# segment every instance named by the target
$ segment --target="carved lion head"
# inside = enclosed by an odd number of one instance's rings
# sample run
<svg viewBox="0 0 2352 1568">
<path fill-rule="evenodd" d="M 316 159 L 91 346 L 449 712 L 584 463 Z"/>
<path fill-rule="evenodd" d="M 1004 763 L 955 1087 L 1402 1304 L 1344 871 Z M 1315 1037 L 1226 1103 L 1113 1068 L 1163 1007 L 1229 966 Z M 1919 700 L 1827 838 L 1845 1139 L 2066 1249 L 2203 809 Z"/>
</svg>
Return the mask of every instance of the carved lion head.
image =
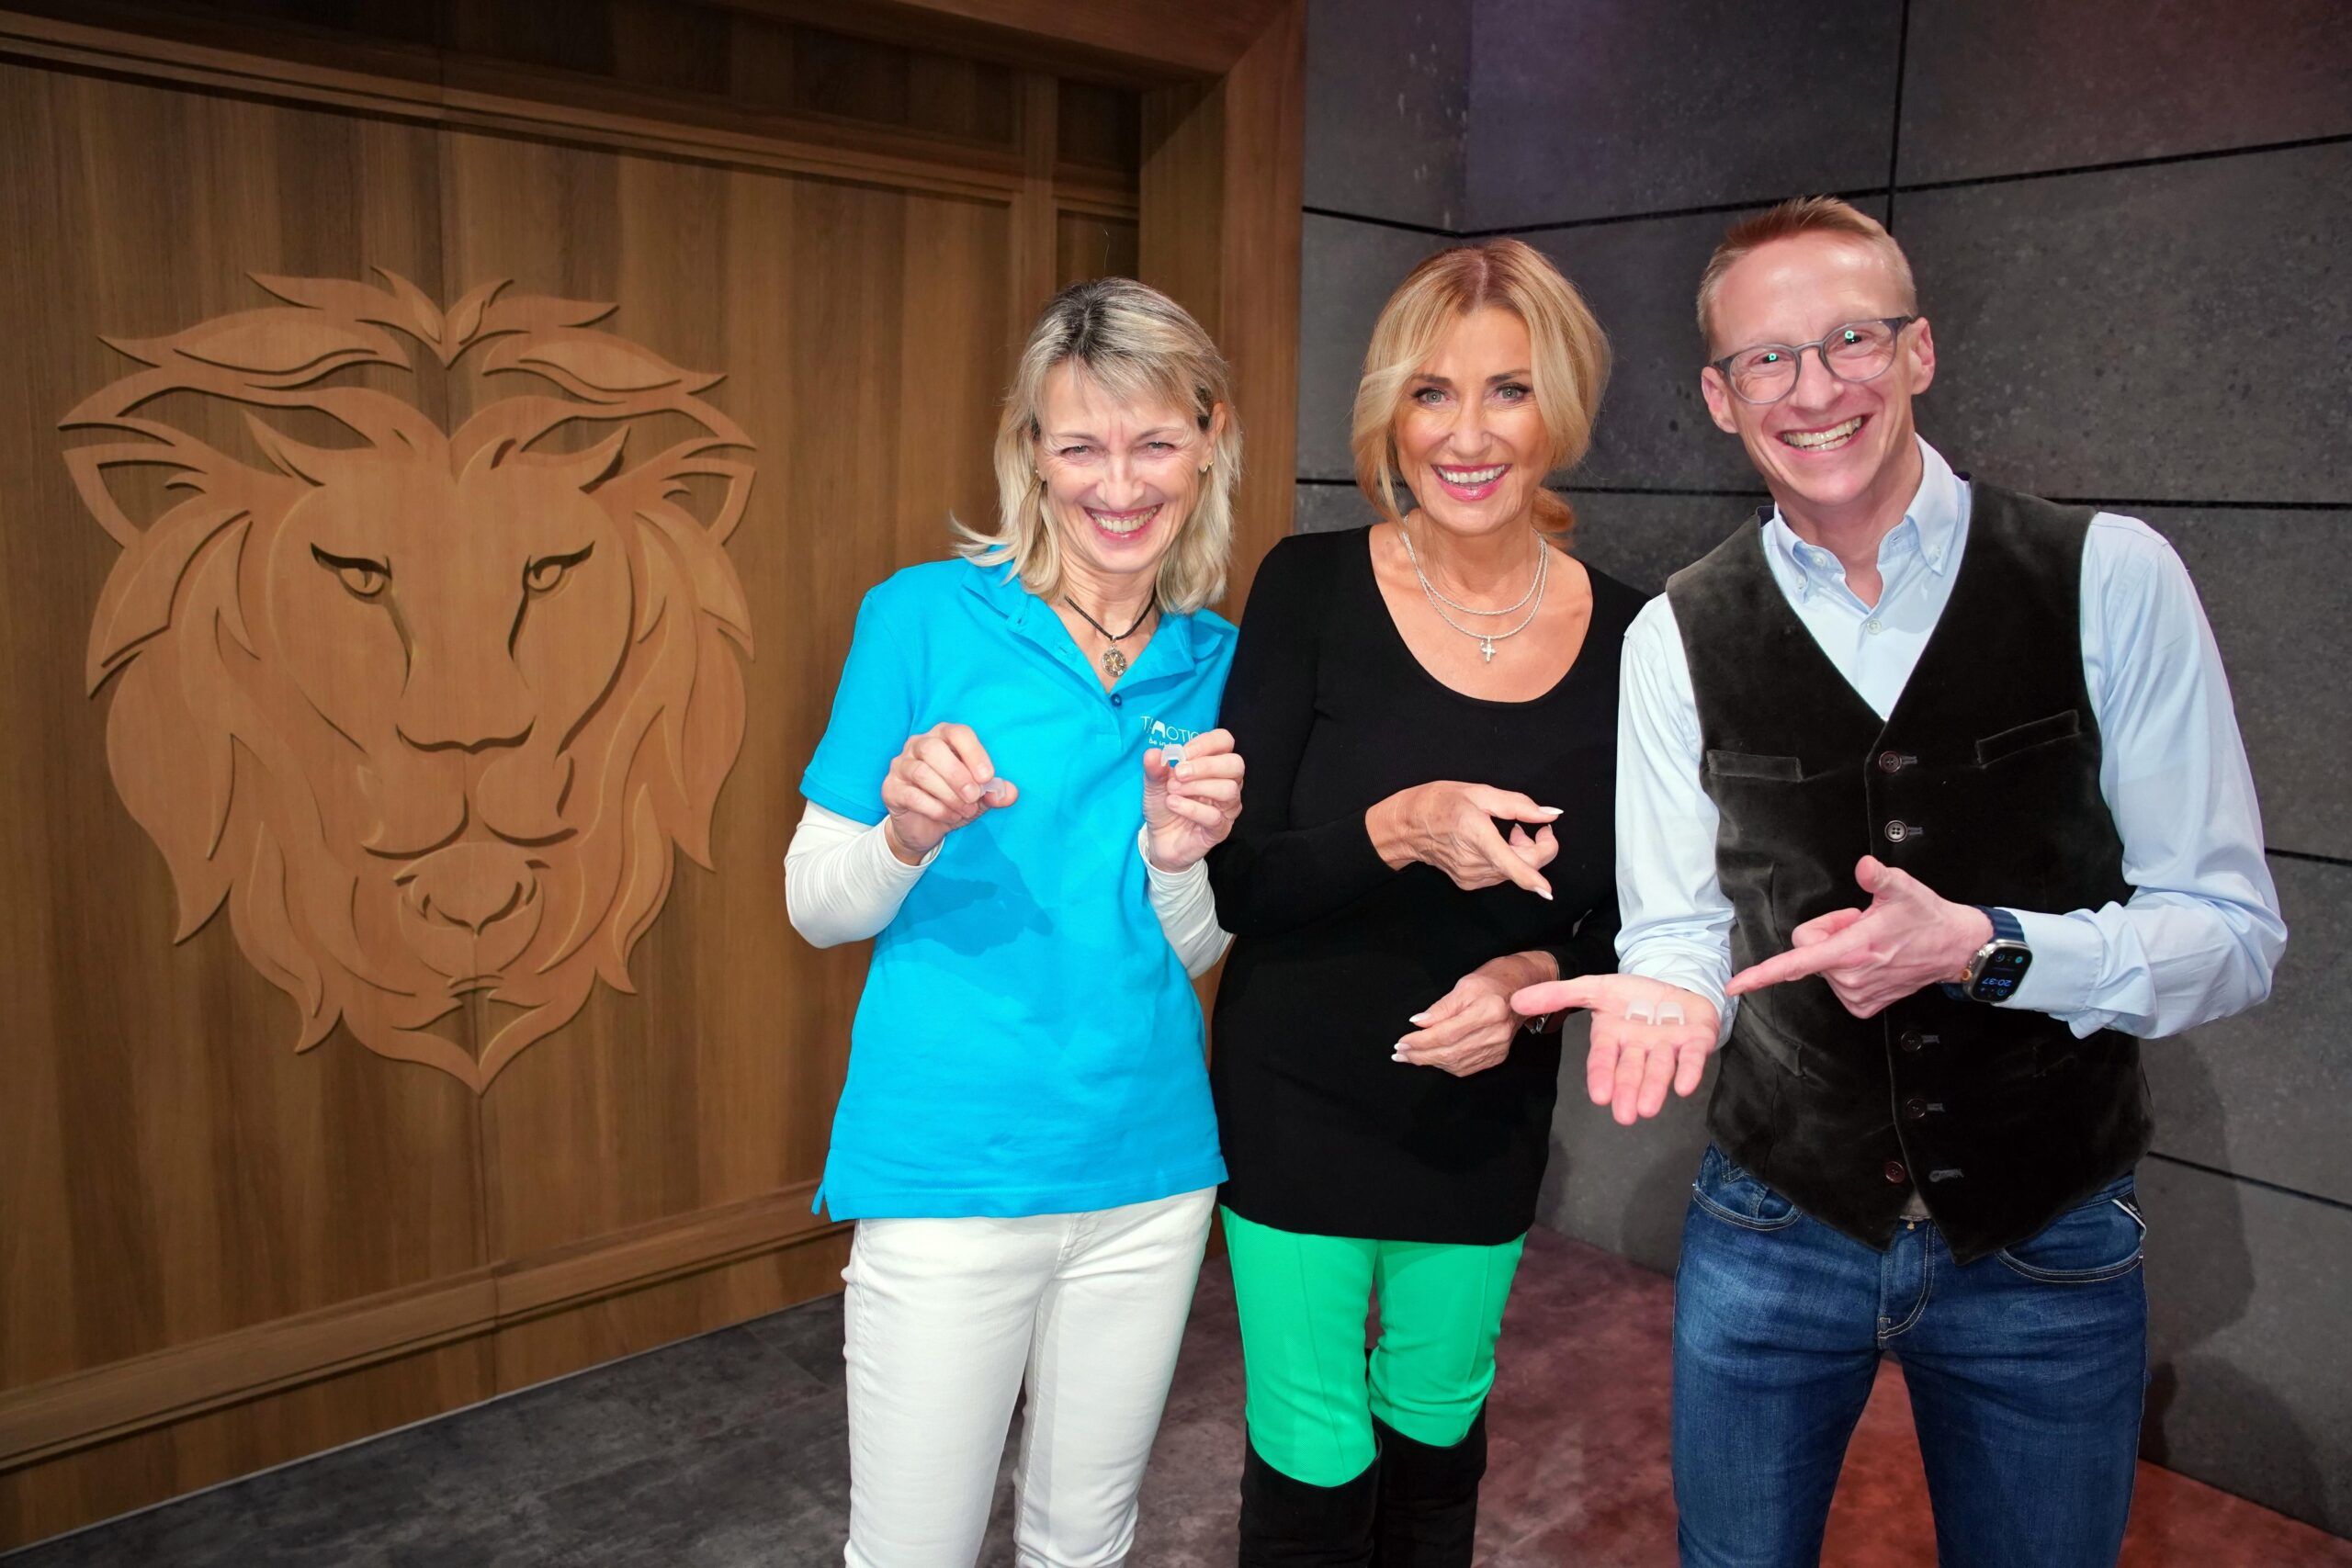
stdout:
<svg viewBox="0 0 2352 1568">
<path fill-rule="evenodd" d="M 340 1021 L 371 1051 L 442 1068 L 480 1091 L 518 1052 L 573 1017 L 597 978 L 628 992 L 628 954 L 665 901 L 676 847 L 707 867 L 711 812 L 741 740 L 750 631 L 740 581 L 722 546 L 741 516 L 752 478 L 744 434 L 700 396 L 717 382 L 594 326 L 612 307 L 475 288 L 445 313 L 405 279 L 383 273 L 386 288 L 340 279 L 255 278 L 280 303 L 212 319 L 164 339 L 108 342 L 141 367 L 74 409 L 62 428 L 109 435 L 64 454 L 82 499 L 122 548 L 98 603 L 88 651 L 88 689 L 114 686 L 107 732 L 112 776 L 127 807 L 163 852 L 175 881 L 181 941 L 226 906 L 242 951 L 300 1010 L 297 1051 L 316 1046 Z M 232 456 L 153 412 L 192 393 L 237 404 L 259 457 Z M 416 406 L 419 348 L 455 393 L 459 371 L 496 395 L 447 433 Z M 477 1055 L 434 1027 L 471 998 L 498 1003 Z M 153 520 L 135 523 L 119 491 L 141 468 L 166 476 Z M 300 442 L 286 428 L 299 418 L 334 439 Z"/>
</svg>

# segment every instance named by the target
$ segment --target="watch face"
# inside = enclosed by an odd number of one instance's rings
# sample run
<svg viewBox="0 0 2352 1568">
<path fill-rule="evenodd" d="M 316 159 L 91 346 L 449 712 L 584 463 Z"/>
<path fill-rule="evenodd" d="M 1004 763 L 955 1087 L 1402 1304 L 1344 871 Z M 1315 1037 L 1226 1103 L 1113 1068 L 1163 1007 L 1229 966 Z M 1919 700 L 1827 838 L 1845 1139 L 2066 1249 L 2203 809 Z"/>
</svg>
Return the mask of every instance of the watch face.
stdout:
<svg viewBox="0 0 2352 1568">
<path fill-rule="evenodd" d="M 2032 957 L 2030 951 L 2020 945 L 2002 943 L 1996 945 L 1971 987 L 1971 995 L 1977 1000 L 1997 1003 L 2006 1001 L 2012 997 L 2030 965 Z"/>
</svg>

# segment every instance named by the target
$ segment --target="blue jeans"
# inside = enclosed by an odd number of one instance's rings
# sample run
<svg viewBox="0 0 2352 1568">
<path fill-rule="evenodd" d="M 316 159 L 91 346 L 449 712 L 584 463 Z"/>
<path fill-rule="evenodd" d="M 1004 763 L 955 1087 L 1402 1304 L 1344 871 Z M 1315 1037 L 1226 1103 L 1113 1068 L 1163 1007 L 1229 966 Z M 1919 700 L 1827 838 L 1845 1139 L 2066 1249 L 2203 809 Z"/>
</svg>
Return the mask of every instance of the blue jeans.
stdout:
<svg viewBox="0 0 2352 1568">
<path fill-rule="evenodd" d="M 1813 1219 L 1711 1146 L 1703 1159 L 1685 1223 L 1676 1290 L 1672 1467 L 1685 1568 L 1788 1568 L 1816 1563 L 1841 1461 L 1884 1352 L 1901 1359 L 1911 1399 L 1944 1568 L 2110 1568 L 2119 1556 L 2131 1501 L 2146 1374 L 2146 1304 L 2140 1266 L 2143 1228 L 2128 1175 L 2007 1250 L 1959 1266 L 1932 1221 L 1903 1225 L 1884 1255 Z"/>
</svg>

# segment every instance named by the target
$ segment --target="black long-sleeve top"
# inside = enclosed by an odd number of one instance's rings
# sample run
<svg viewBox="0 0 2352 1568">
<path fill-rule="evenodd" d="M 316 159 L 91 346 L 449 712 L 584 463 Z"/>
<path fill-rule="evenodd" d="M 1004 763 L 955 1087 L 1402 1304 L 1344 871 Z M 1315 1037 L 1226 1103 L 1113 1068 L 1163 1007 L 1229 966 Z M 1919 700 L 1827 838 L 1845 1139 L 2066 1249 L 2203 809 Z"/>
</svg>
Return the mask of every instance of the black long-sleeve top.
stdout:
<svg viewBox="0 0 2352 1568">
<path fill-rule="evenodd" d="M 1444 686 L 1410 653 L 1381 595 L 1365 532 L 1361 530 L 1284 538 L 1261 564 L 1250 593 L 1220 716 L 1249 764 L 1243 807 L 1231 835 L 1208 862 L 1221 924 L 1237 935 L 1215 1006 L 1211 1077 L 1229 1177 L 1222 1200 L 1245 1219 L 1293 1232 L 1407 1241 L 1499 1245 L 1532 1225 L 1556 1093 L 1559 1038 L 1521 1032 L 1502 1064 L 1465 1077 L 1392 1060 L 1394 1043 L 1464 975 L 1503 953 L 1548 949 L 1567 975 L 1614 970 L 1613 799 L 1620 645 L 1643 596 L 1590 568 L 1594 609 L 1581 652 L 1556 686 L 1526 703 L 1477 699 Z M 1442 778 L 1485 784 L 1561 807 L 1550 903 L 1510 884 L 1465 892 L 1430 865 L 1389 869 L 1373 845 L 1364 813 L 1397 791 Z"/>
</svg>

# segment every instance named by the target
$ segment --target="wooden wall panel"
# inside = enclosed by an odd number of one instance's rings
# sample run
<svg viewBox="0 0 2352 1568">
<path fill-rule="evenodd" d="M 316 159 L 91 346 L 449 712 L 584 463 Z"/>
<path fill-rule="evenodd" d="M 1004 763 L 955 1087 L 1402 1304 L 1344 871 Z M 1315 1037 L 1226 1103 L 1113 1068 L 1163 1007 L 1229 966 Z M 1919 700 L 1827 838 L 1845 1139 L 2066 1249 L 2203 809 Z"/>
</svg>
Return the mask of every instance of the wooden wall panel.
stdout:
<svg viewBox="0 0 2352 1568">
<path fill-rule="evenodd" d="M 1238 615 L 1260 558 L 1292 528 L 1297 393 L 1297 337 L 1304 133 L 1303 90 L 1306 0 L 1279 0 L 1263 7 L 1264 28 L 1220 80 L 1156 88 L 1144 97 L 1139 276 L 1185 304 L 1219 342 L 1232 364 L 1245 436 L 1244 472 L 1237 493 L 1234 565 L 1223 609 Z"/>
<path fill-rule="evenodd" d="M 1103 276 L 1136 276 L 1139 266 L 1137 226 L 1132 220 L 1097 215 L 1090 212 L 1063 210 L 1057 220 L 1057 285 Z"/>
<path fill-rule="evenodd" d="M 797 774 L 816 739 L 862 589 L 901 564 L 944 552 L 946 513 L 987 505 L 985 446 L 1005 355 L 1009 206 L 750 174 L 502 140 L 450 138 L 446 185 L 452 269 L 466 276 L 550 276 L 562 294 L 632 300 L 631 331 L 688 366 L 725 369 L 724 400 L 757 445 L 754 502 L 730 548 L 753 618 L 755 650 L 745 670 L 751 727 L 721 799 L 712 846 L 721 876 L 681 863 L 665 909 L 631 962 L 638 997 L 599 992 L 560 1040 L 519 1057 L 485 1098 L 492 1247 L 498 1257 L 527 1253 L 816 1177 L 845 1045 L 844 1013 L 811 1019 L 806 1034 L 781 1028 L 799 995 L 831 988 L 814 975 L 854 958 L 811 953 L 790 931 L 781 897 L 781 859 L 798 809 Z"/>
<path fill-rule="evenodd" d="M 861 592 L 898 566 L 944 554 L 948 514 L 989 520 L 994 409 L 1030 311 L 1060 281 L 1150 267 L 1152 217 L 1137 226 L 1137 91 L 876 43 L 814 38 L 805 20 L 660 0 L 443 0 L 427 28 L 409 7 L 267 0 L 166 6 L 34 2 L 48 17 L 0 11 L 0 206 L 18 241 L 0 250 L 0 331 L 17 360 L 0 390 L 0 560 L 12 597 L 0 624 L 0 725 L 35 740 L 0 755 L 0 796 L 18 819 L 0 853 L 0 1547 L 835 1288 L 848 1234 L 809 1214 L 865 950 L 811 953 L 787 929 L 780 863 Z M 137 367 L 100 339 L 152 340 L 272 303 L 249 276 L 359 281 L 446 308 L 476 288 L 616 306 L 594 331 L 718 382 L 704 398 L 748 443 L 751 497 L 723 550 L 751 626 L 741 673 L 744 731 L 711 817 L 707 870 L 684 853 L 628 965 L 629 992 L 598 984 L 574 1018 L 489 1076 L 381 1056 L 343 1027 L 297 1054 L 298 1008 L 259 969 L 226 910 L 183 931 L 172 868 L 124 803 L 121 773 L 203 793 L 201 759 L 147 742 L 107 752 L 120 675 L 88 692 L 92 618 L 122 552 L 75 492 L 64 451 L 122 434 L 59 432 L 65 412 Z M 1199 165 L 1236 154 L 1229 128 L 1280 132 L 1261 66 L 1243 97 L 1153 152 L 1165 202 L 1215 193 L 1197 219 L 1157 218 L 1171 276 L 1213 277 L 1204 321 L 1271 332 L 1285 351 L 1238 354 L 1253 473 L 1286 467 L 1287 422 L 1263 415 L 1294 333 L 1269 326 L 1295 277 L 1244 279 L 1256 208 Z M 478 343 L 447 370 L 412 342 L 417 367 L 343 370 L 330 379 L 400 394 L 445 433 L 524 387 L 481 374 Z M 270 461 L 240 406 L 177 390 L 140 410 L 254 468 Z M 436 1027 L 465 1063 L 485 1051 L 517 1011 L 478 993 Z M 111 491 L 142 525 L 176 502 L 153 472 L 120 469 Z M 638 421 L 619 469 L 707 427 L 674 413 Z M 323 413 L 279 408 L 262 423 L 300 443 L 349 445 Z M 690 481 L 685 509 L 711 520 L 725 483 Z M 541 450 L 580 450 L 575 428 Z"/>
<path fill-rule="evenodd" d="M 0 1542 L 15 1544 L 44 1538 L 155 1502 L 413 1423 L 496 1393 L 492 1339 L 480 1337 L 341 1376 L 325 1378 L 0 1475 Z M 384 1505 L 418 1506 L 418 1499 L 405 1498 Z"/>
<path fill-rule="evenodd" d="M 427 288 L 440 286 L 435 169 L 429 136 L 408 129 L 0 64 L 0 125 L 19 242 L 0 249 L 0 340 L 11 344 L 15 372 L 0 385 L 0 534 L 12 608 L 0 621 L 0 723 L 40 742 L 9 748 L 0 786 L 16 822 L 0 845 L 0 904 L 12 912 L 0 988 L 1 1100 L 0 1382 L 18 1385 L 483 1263 L 475 1097 L 437 1074 L 396 1070 L 348 1044 L 297 1057 L 295 1010 L 241 954 L 223 916 L 175 946 L 174 886 L 162 857 L 124 810 L 107 770 L 107 692 L 84 694 L 93 609 L 119 550 L 74 494 L 56 427 L 64 412 L 129 367 L 98 336 L 147 337 L 261 302 L 248 271 L 358 276 L 368 263 L 408 269 Z M 174 413 L 230 441 L 229 420 L 175 403 Z"/>
</svg>

